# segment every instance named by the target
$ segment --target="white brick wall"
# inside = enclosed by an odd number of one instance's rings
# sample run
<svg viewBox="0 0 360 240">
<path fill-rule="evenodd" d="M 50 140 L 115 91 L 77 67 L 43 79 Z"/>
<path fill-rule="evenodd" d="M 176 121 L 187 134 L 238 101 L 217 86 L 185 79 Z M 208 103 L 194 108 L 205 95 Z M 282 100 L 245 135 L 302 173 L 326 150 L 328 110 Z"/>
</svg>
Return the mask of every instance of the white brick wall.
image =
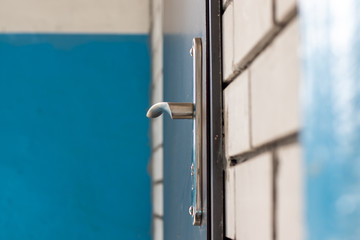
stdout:
<svg viewBox="0 0 360 240">
<path fill-rule="evenodd" d="M 156 240 L 163 240 L 164 238 L 163 234 L 164 230 L 163 228 L 164 228 L 163 220 L 158 218 L 155 218 L 153 221 L 153 238 L 151 239 Z"/>
<path fill-rule="evenodd" d="M 163 116 L 160 116 L 160 117 L 152 119 L 151 120 L 151 131 L 152 147 L 153 149 L 158 147 L 161 146 L 161 145 L 163 141 Z"/>
<path fill-rule="evenodd" d="M 153 218 L 152 225 L 153 229 L 152 236 L 153 240 L 163 240 L 164 225 L 163 220 L 163 197 L 163 146 L 163 116 L 151 120 L 152 155 L 151 164 L 151 173 L 153 185 L 152 186 L 152 196 Z M 163 0 L 151 0 L 151 45 L 152 67 L 152 79 L 151 104 L 163 101 Z"/>
<path fill-rule="evenodd" d="M 231 0 L 230 0 L 222 0 L 222 4 L 224 8 L 230 1 L 231 3 Z"/>
<path fill-rule="evenodd" d="M 163 100 L 163 81 L 161 69 L 160 70 L 155 79 L 152 83 L 152 93 L 151 104 L 154 104 L 159 102 Z"/>
<path fill-rule="evenodd" d="M 154 182 L 158 182 L 162 180 L 163 178 L 163 147 L 159 147 L 153 151 L 152 158 L 152 174 L 151 174 L 153 183 Z"/>
<path fill-rule="evenodd" d="M 261 40 L 272 32 L 273 23 L 272 18 L 272 0 L 234 0 L 234 62 L 236 65 L 240 64 L 246 55 L 250 54 L 251 50 L 252 50 L 259 44 Z"/>
<path fill-rule="evenodd" d="M 298 23 L 295 21 L 285 28 L 283 31 L 273 42 L 254 62 L 250 67 L 251 83 L 251 101 L 252 137 L 253 145 L 257 146 L 284 136 L 299 130 L 299 68 L 298 45 L 299 41 L 298 28 Z"/>
<path fill-rule="evenodd" d="M 234 167 L 230 167 L 230 168 L 226 170 L 225 183 L 225 225 L 226 227 L 225 232 L 225 236 L 231 239 L 235 239 L 235 223 L 236 225 L 235 212 L 235 172 L 234 174 L 235 169 Z"/>
<path fill-rule="evenodd" d="M 226 135 L 225 136 L 225 148 L 226 156 L 233 156 L 241 153 L 250 149 L 249 114 L 249 76 L 248 71 L 245 71 L 232 82 L 224 91 L 224 117 L 225 123 L 224 123 Z"/>
<path fill-rule="evenodd" d="M 295 9 L 297 0 L 276 0 L 275 5 L 276 3 L 276 21 L 278 22 L 282 22 L 286 19 L 288 14 L 292 12 L 291 11 Z"/>
<path fill-rule="evenodd" d="M 153 195 L 152 197 L 153 201 L 152 202 L 153 210 L 153 214 L 157 216 L 163 216 L 163 184 L 161 183 L 157 183 L 153 185 L 153 189 L 152 191 Z"/>
<path fill-rule="evenodd" d="M 302 197 L 303 185 L 301 153 L 299 145 L 294 144 L 283 147 L 278 150 L 278 174 L 276 183 L 277 193 L 277 236 L 278 240 L 303 240 L 303 208 Z"/>
<path fill-rule="evenodd" d="M 230 239 L 259 240 L 273 240 L 275 235 L 277 240 L 293 239 L 298 240 L 304 239 L 303 222 L 302 184 L 301 157 L 296 133 L 300 131 L 299 100 L 299 58 L 298 54 L 299 40 L 299 33 L 296 11 L 296 0 L 235 0 L 223 2 L 223 69 L 223 80 L 226 85 L 223 94 L 225 156 L 232 164 L 228 163 L 225 172 L 225 236 Z"/>
<path fill-rule="evenodd" d="M 234 23 L 233 14 L 233 2 L 231 2 L 229 6 L 227 8 L 223 16 L 222 28 L 223 46 L 223 77 L 225 80 L 229 78 L 233 73 L 233 56 L 234 52 L 233 43 L 234 35 L 233 37 L 234 26 L 233 21 Z"/>
<path fill-rule="evenodd" d="M 253 159 L 249 160 L 244 163 L 235 166 L 235 177 L 236 181 L 235 185 L 236 231 L 236 239 L 257 240 L 272 240 L 272 212 L 273 208 L 272 203 L 273 195 L 272 176 L 273 174 L 271 153 L 265 153 Z"/>
<path fill-rule="evenodd" d="M 162 41 L 163 23 L 163 0 L 151 0 L 152 8 L 151 14 L 152 18 L 151 21 L 152 22 L 151 27 L 151 39 L 152 47 L 156 48 L 162 45 Z M 160 66 L 162 66 L 162 63 L 160 63 Z"/>
</svg>

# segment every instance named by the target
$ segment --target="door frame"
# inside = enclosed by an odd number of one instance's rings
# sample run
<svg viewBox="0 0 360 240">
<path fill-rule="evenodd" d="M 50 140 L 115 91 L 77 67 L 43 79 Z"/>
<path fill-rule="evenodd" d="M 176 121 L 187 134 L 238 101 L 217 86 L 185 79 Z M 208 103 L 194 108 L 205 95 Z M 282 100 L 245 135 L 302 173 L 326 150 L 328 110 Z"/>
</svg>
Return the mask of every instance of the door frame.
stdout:
<svg viewBox="0 0 360 240">
<path fill-rule="evenodd" d="M 207 142 L 208 150 L 208 198 L 208 239 L 215 240 L 223 240 L 225 235 L 224 232 L 225 227 L 224 216 L 224 156 L 223 139 L 222 92 L 223 88 L 222 77 L 222 24 L 221 20 L 222 12 L 222 0 L 208 0 L 206 4 L 207 19 L 206 22 L 208 43 L 207 48 L 208 55 L 207 60 L 207 94 L 208 124 L 207 128 L 208 132 L 208 138 Z"/>
</svg>

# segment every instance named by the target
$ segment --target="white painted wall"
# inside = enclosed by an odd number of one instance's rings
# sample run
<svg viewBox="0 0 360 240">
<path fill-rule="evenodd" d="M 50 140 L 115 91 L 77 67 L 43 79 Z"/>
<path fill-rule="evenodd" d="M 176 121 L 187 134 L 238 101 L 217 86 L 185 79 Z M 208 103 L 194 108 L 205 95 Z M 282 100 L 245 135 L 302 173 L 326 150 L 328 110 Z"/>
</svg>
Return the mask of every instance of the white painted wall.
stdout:
<svg viewBox="0 0 360 240">
<path fill-rule="evenodd" d="M 150 24 L 149 13 L 150 0 L 88 0 L 0 0 L 0 31 L 12 33 L 15 32 L 25 33 L 29 32 L 50 33 L 100 33 L 139 34 L 148 33 Z"/>
</svg>

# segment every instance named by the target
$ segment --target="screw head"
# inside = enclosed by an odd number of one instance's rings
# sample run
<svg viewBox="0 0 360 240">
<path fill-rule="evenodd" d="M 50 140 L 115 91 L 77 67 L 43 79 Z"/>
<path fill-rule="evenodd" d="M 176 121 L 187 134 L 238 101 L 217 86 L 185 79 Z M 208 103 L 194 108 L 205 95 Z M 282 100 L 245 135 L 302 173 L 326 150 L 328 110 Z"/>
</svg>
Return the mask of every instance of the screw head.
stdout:
<svg viewBox="0 0 360 240">
<path fill-rule="evenodd" d="M 194 213 L 194 209 L 193 206 L 190 206 L 189 209 L 189 213 L 192 217 Z"/>
<path fill-rule="evenodd" d="M 193 48 L 191 48 L 189 52 L 190 56 L 193 56 Z"/>
</svg>

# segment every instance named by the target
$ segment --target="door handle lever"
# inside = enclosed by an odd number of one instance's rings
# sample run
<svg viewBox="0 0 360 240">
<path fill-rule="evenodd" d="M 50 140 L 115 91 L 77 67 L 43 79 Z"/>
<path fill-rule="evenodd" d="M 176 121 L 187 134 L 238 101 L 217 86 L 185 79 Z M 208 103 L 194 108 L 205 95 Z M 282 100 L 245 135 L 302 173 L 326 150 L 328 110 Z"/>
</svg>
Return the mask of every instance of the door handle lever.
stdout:
<svg viewBox="0 0 360 240">
<path fill-rule="evenodd" d="M 194 118 L 194 104 L 192 103 L 180 103 L 164 102 L 161 102 L 154 104 L 148 111 L 146 116 L 149 118 L 154 118 L 158 117 L 164 113 L 165 111 L 169 114 L 172 119 L 190 119 Z"/>
</svg>

